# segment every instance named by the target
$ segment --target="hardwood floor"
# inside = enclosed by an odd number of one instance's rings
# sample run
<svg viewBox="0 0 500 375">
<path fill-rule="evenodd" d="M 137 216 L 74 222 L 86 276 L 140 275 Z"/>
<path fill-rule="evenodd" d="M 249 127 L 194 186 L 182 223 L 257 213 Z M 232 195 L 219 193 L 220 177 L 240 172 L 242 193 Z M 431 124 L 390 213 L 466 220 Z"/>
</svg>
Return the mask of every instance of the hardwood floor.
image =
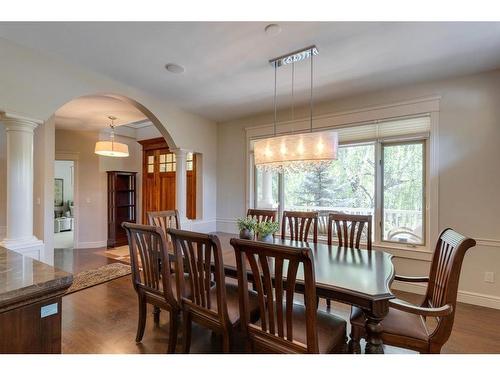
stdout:
<svg viewBox="0 0 500 375">
<path fill-rule="evenodd" d="M 65 354 L 88 353 L 165 353 L 168 345 L 168 312 L 161 312 L 160 325 L 154 326 L 152 309 L 148 309 L 148 319 L 143 342 L 135 344 L 135 338 L 137 323 L 137 301 L 130 277 L 128 276 L 63 297 L 62 350 Z M 500 310 L 490 309 L 467 304 L 458 303 L 453 332 L 448 342 L 443 348 L 442 353 L 500 353 L 500 329 L 493 330 L 500 318 Z M 104 249 L 77 249 L 73 250 L 56 250 L 55 266 L 74 273 L 93 268 L 117 261 L 104 256 Z M 212 339 L 211 332 L 193 324 L 191 353 L 221 353 L 221 340 Z M 332 301 L 332 312 L 341 316 L 348 321 L 350 307 Z M 415 303 L 421 296 L 397 291 L 399 297 Z M 399 348 L 385 347 L 386 353 L 414 353 Z M 235 337 L 236 350 L 242 351 L 239 339 Z M 323 300 L 319 308 L 326 308 Z M 182 331 L 177 342 L 180 346 Z"/>
</svg>

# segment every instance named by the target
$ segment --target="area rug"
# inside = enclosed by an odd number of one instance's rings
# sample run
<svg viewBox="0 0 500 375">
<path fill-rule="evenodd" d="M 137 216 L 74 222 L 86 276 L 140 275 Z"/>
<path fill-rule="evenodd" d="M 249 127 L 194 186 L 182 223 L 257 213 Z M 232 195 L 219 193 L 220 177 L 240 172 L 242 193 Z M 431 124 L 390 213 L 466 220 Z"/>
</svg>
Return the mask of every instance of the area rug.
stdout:
<svg viewBox="0 0 500 375">
<path fill-rule="evenodd" d="M 66 295 L 97 285 L 131 274 L 131 268 L 129 265 L 121 263 L 113 263 L 98 268 L 81 272 L 74 276 L 73 283 L 66 293 Z"/>
</svg>

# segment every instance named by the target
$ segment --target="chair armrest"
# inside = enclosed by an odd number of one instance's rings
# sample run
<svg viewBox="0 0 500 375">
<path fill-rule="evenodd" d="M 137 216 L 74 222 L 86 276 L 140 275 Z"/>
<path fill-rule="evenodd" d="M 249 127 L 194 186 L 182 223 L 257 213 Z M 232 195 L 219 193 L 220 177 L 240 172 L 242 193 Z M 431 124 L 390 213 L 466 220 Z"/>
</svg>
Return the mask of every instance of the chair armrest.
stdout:
<svg viewBox="0 0 500 375">
<path fill-rule="evenodd" d="M 416 277 L 412 277 L 399 275 L 395 275 L 394 280 L 406 282 L 429 282 L 429 278 L 428 276 Z"/>
<path fill-rule="evenodd" d="M 393 299 L 389 301 L 389 306 L 395 309 L 406 312 L 424 316 L 427 317 L 441 317 L 446 316 L 451 314 L 453 310 L 453 306 L 449 304 L 436 308 L 432 308 L 422 307 L 414 305 L 402 300 L 398 299 Z"/>
</svg>

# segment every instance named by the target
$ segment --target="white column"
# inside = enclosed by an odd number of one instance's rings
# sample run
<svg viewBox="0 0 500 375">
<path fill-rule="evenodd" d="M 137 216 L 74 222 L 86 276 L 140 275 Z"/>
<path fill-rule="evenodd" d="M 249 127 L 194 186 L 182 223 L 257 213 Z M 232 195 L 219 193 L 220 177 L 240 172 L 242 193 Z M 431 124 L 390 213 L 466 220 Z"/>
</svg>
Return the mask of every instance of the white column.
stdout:
<svg viewBox="0 0 500 375">
<path fill-rule="evenodd" d="M 178 211 L 181 222 L 181 228 L 182 226 L 182 222 L 187 222 L 187 173 L 186 168 L 187 152 L 189 151 L 182 149 L 173 150 L 176 156 L 176 207 Z"/>
<path fill-rule="evenodd" d="M 262 200 L 258 202 L 259 209 L 260 208 L 273 208 L 273 203 L 274 205 L 272 194 L 272 176 L 270 171 L 264 170 L 262 172 Z"/>
<path fill-rule="evenodd" d="M 33 234 L 33 134 L 38 123 L 30 119 L 0 113 L 0 121 L 5 125 L 7 142 L 7 209 L 6 215 L 7 223 L 6 236 L 0 245 L 4 247 L 34 258 L 39 259 L 43 256 L 43 242 L 37 239 Z"/>
</svg>

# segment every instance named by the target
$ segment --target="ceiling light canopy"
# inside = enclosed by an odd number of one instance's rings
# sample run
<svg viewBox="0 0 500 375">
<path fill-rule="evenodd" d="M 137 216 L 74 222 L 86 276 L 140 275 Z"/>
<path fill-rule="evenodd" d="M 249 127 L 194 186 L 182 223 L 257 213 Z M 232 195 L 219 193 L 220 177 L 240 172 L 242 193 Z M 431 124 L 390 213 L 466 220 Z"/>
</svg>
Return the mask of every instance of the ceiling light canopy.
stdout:
<svg viewBox="0 0 500 375">
<path fill-rule="evenodd" d="M 114 141 L 115 134 L 114 133 L 114 122 L 117 118 L 113 116 L 108 117 L 111 121 L 110 127 L 111 127 L 110 141 L 100 141 L 96 142 L 95 149 L 95 153 L 102 156 L 117 157 L 129 157 L 129 152 L 128 145 L 123 143 L 117 142 Z"/>
<path fill-rule="evenodd" d="M 281 31 L 281 26 L 278 24 L 273 24 L 275 23 L 271 24 L 270 24 L 265 27 L 265 33 L 270 36 L 274 36 L 278 35 Z"/>
<path fill-rule="evenodd" d="M 334 131 L 313 132 L 312 122 L 313 84 L 313 57 L 319 54 L 316 46 L 311 46 L 283 56 L 278 57 L 269 61 L 274 66 L 274 133 L 272 137 L 256 141 L 254 145 L 254 157 L 255 165 L 259 168 L 275 170 L 292 169 L 296 168 L 305 169 L 316 166 L 315 165 L 337 159 L 338 141 L 338 134 Z M 309 117 L 310 127 L 309 132 L 301 133 L 294 133 L 285 135 L 277 136 L 276 132 L 277 122 L 277 70 L 279 66 L 292 64 L 292 110 L 293 108 L 294 84 L 294 63 L 310 59 L 310 110 Z"/>
<path fill-rule="evenodd" d="M 171 73 L 177 74 L 181 74 L 185 72 L 185 68 L 183 66 L 173 63 L 169 63 L 165 65 L 166 70 L 170 72 Z"/>
</svg>

